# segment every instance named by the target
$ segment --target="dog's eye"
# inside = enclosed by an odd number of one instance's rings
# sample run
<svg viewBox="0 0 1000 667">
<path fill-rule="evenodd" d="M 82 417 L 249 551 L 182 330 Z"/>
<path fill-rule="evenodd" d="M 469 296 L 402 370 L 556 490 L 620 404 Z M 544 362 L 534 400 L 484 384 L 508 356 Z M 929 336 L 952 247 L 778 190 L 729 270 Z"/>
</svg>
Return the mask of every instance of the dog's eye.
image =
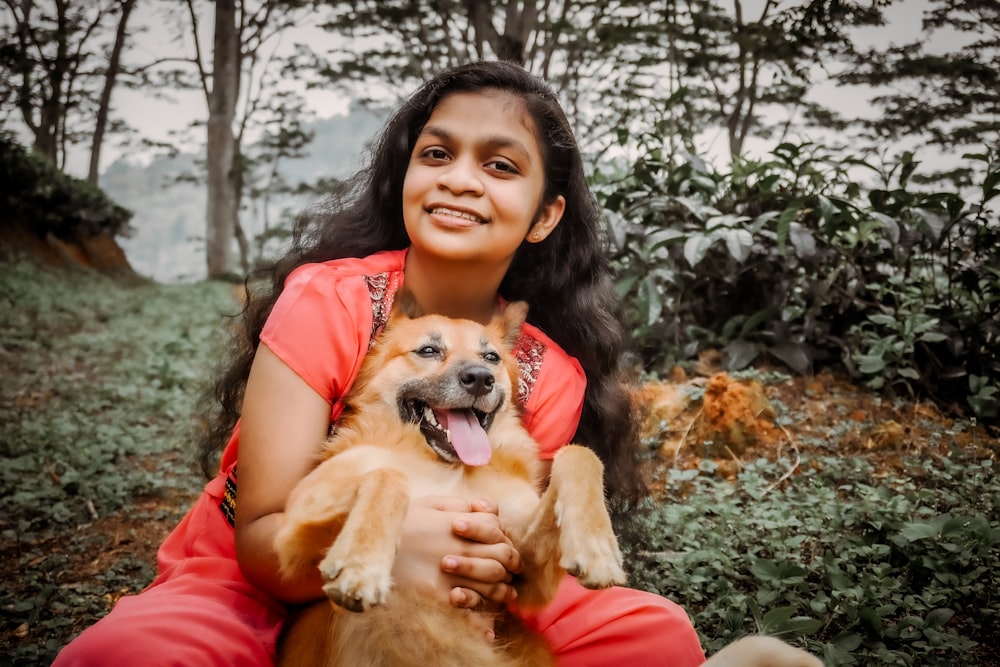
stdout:
<svg viewBox="0 0 1000 667">
<path fill-rule="evenodd" d="M 439 348 L 432 345 L 425 345 L 415 350 L 416 354 L 422 357 L 427 358 L 431 357 L 438 356 L 441 352 Z"/>
<path fill-rule="evenodd" d="M 501 359 L 499 354 L 495 352 L 488 352 L 483 355 L 484 361 L 491 364 L 496 364 L 500 363 Z"/>
</svg>

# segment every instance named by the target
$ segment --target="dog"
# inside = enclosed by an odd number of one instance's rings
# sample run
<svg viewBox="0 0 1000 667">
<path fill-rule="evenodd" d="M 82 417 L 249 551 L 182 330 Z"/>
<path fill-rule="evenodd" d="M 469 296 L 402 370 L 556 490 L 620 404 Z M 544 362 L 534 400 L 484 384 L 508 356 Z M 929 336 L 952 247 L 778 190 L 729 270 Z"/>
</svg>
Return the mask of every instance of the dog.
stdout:
<svg viewBox="0 0 1000 667">
<path fill-rule="evenodd" d="M 536 444 L 521 424 L 516 392 L 519 370 L 512 354 L 528 311 L 524 302 L 511 302 L 486 325 L 422 313 L 406 289 L 399 292 L 383 333 L 366 356 L 335 429 L 324 445 L 319 464 L 292 490 L 274 544 L 285 576 L 319 568 L 327 597 L 290 616 L 280 639 L 278 663 L 285 666 L 378 667 L 433 664 L 442 667 L 548 667 L 556 663 L 542 637 L 527 631 L 511 613 L 471 612 L 392 586 L 391 573 L 409 501 L 430 494 L 497 500 L 500 519 L 522 560 L 524 570 L 514 581 L 520 608 L 540 608 L 551 600 L 567 571 L 588 588 L 603 588 L 626 583 L 621 553 L 606 506 L 602 463 L 590 449 L 572 443 L 558 450 L 546 486 Z M 481 625 L 469 621 L 469 614 L 488 614 L 496 638 L 488 641 Z M 738 661 L 718 664 L 754 667 L 771 663 Z M 811 663 L 780 662 L 780 667 L 811 667 Z M 753 654 L 753 641 L 742 652 Z"/>
<path fill-rule="evenodd" d="M 400 291 L 384 331 L 366 357 L 334 431 L 325 444 L 321 463 L 294 488 L 286 505 L 286 519 L 274 542 L 283 573 L 319 567 L 329 601 L 312 605 L 290 622 L 281 640 L 280 664 L 348 666 L 428 664 L 462 666 L 551 665 L 555 662 L 541 638 L 521 628 L 511 614 L 501 613 L 495 620 L 495 641 L 486 641 L 482 629 L 467 620 L 468 612 L 392 587 L 390 575 L 409 500 L 430 494 L 496 499 L 502 524 L 521 555 L 524 570 L 515 583 L 519 606 L 536 609 L 551 600 L 566 571 L 576 576 L 585 587 L 602 588 L 626 582 L 622 558 L 605 503 L 602 463 L 589 448 L 565 445 L 554 459 L 547 489 L 539 495 L 542 483 L 536 443 L 522 426 L 516 392 L 519 370 L 511 353 L 527 313 L 527 304 L 511 302 L 486 325 L 420 313 L 410 294 Z"/>
</svg>

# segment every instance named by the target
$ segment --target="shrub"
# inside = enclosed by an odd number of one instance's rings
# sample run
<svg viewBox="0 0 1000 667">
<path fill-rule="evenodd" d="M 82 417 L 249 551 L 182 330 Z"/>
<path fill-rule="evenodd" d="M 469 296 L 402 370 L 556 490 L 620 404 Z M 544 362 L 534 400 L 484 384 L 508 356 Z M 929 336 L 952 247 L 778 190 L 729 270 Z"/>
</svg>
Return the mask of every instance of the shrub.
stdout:
<svg viewBox="0 0 1000 667">
<path fill-rule="evenodd" d="M 729 171 L 716 170 L 695 156 L 671 158 L 654 144 L 622 174 L 595 173 L 594 188 L 611 221 L 619 291 L 631 308 L 629 316 L 647 368 L 658 373 L 710 346 L 723 349 L 728 370 L 742 369 L 765 352 L 800 374 L 820 365 L 840 365 L 872 387 L 964 403 L 981 419 L 997 418 L 996 395 L 1000 390 L 1000 223 L 990 205 L 1000 192 L 1000 164 L 992 153 L 965 157 L 986 167 L 982 185 L 975 195 L 919 190 L 911 178 L 918 165 L 910 153 L 884 167 L 853 159 L 836 159 L 816 145 L 781 144 L 766 161 L 737 160 Z M 877 184 L 863 188 L 860 177 L 875 174 Z"/>
<path fill-rule="evenodd" d="M 808 456 L 803 474 L 784 487 L 775 487 L 773 464 L 763 460 L 746 464 L 735 485 L 713 475 L 714 463 L 705 460 L 699 470 L 672 470 L 663 490 L 670 501 L 653 505 L 640 521 L 641 528 L 625 542 L 633 585 L 673 598 L 688 610 L 710 654 L 741 634 L 760 631 L 806 644 L 829 664 L 936 665 L 979 664 L 971 651 L 995 651 L 1000 610 L 1000 504 L 1000 485 L 990 462 L 957 455 L 953 457 L 912 462 L 901 474 L 886 474 L 860 459 Z"/>
<path fill-rule="evenodd" d="M 97 187 L 89 182 L 65 174 L 41 156 L 26 150 L 10 137 L 0 132 L 0 207 L 5 212 L 0 218 L 0 229 L 22 224 L 42 239 L 50 233 L 63 240 L 75 240 L 105 234 L 115 236 L 127 233 L 132 213 L 112 201 Z"/>
</svg>

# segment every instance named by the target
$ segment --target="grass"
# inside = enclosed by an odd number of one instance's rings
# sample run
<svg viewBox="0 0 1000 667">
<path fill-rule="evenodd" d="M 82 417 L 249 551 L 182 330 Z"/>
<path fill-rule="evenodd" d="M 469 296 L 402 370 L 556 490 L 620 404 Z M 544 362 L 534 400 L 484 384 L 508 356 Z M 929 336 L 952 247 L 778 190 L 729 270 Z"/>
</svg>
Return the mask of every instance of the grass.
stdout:
<svg viewBox="0 0 1000 667">
<path fill-rule="evenodd" d="M 795 467 L 788 456 L 744 456 L 738 478 L 731 482 L 711 458 L 676 468 L 671 457 L 655 462 L 657 497 L 624 540 L 634 586 L 665 594 L 688 609 L 709 653 L 745 632 L 767 632 L 808 647 L 831 665 L 1000 665 L 1000 487 L 994 466 L 996 442 L 970 446 L 970 423 L 937 421 L 919 427 L 934 447 L 913 447 L 890 466 L 844 446 L 850 437 L 842 414 L 800 414 L 801 407 L 778 406 L 781 420 L 791 430 L 806 423 L 828 423 L 828 428 L 800 432 L 801 458 Z M 48 664 L 62 644 L 105 613 L 121 595 L 139 591 L 153 578 L 155 545 L 181 517 L 203 483 L 189 439 L 198 394 L 218 355 L 225 314 L 237 310 L 231 286 L 217 283 L 123 285 L 93 273 L 56 271 L 21 263 L 0 263 L 0 504 L 0 554 L 7 565 L 0 589 L 0 664 Z"/>
<path fill-rule="evenodd" d="M 48 664 L 58 649 L 75 633 L 105 613 L 120 594 L 139 590 L 153 578 L 151 550 L 137 547 L 150 527 L 175 523 L 203 483 L 193 455 L 189 436 L 194 404 L 218 351 L 222 314 L 237 310 L 231 286 L 218 283 L 170 286 L 147 284 L 127 286 L 89 271 L 55 271 L 26 263 L 0 263 L 0 357 L 4 370 L 0 379 L 0 553 L 7 565 L 0 597 L 4 649 L 0 664 Z"/>
</svg>

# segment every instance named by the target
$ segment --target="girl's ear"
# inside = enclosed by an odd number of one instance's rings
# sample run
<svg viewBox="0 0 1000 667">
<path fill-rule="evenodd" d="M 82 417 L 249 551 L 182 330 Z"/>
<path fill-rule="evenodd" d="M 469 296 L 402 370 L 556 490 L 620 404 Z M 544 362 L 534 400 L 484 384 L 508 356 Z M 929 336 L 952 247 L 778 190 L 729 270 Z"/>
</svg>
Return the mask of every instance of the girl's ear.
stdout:
<svg viewBox="0 0 1000 667">
<path fill-rule="evenodd" d="M 537 243 L 542 241 L 554 230 L 561 220 L 566 206 L 565 198 L 560 194 L 550 202 L 543 205 L 535 221 L 529 229 L 526 240 L 532 243 Z"/>
</svg>

